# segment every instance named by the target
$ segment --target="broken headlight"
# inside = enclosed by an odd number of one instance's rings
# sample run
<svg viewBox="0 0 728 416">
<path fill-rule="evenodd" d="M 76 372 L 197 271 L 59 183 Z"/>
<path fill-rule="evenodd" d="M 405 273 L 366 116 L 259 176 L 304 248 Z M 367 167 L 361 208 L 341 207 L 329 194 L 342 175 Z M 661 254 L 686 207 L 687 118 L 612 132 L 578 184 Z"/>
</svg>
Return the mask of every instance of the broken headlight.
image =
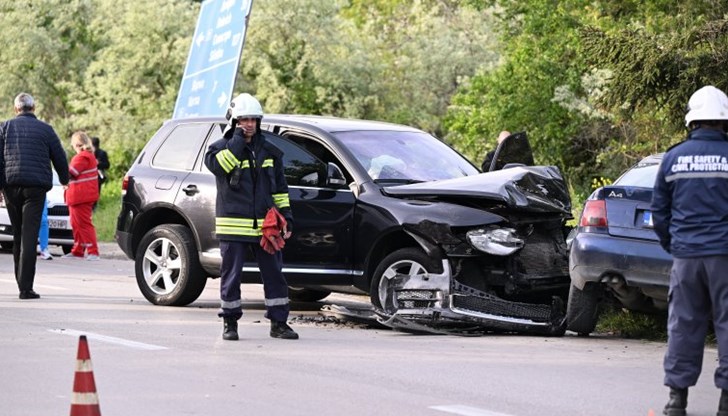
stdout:
<svg viewBox="0 0 728 416">
<path fill-rule="evenodd" d="M 521 249 L 524 245 L 524 241 L 517 235 L 515 230 L 510 228 L 495 228 L 491 229 L 482 229 L 470 230 L 466 234 L 467 239 L 472 246 L 481 251 L 489 254 L 505 256 L 509 255 Z"/>
</svg>

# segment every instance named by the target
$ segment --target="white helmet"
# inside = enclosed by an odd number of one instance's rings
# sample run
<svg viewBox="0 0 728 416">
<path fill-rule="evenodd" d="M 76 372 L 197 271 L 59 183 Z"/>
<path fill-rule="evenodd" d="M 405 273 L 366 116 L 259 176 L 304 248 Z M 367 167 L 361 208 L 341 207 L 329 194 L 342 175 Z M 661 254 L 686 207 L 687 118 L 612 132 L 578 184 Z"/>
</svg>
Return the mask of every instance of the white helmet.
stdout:
<svg viewBox="0 0 728 416">
<path fill-rule="evenodd" d="M 263 110 L 258 100 L 248 93 L 242 93 L 230 102 L 230 108 L 229 110 L 233 119 L 237 119 L 241 117 L 259 118 L 263 118 Z"/>
<path fill-rule="evenodd" d="M 690 127 L 690 125 L 693 121 L 708 120 L 723 120 L 728 121 L 728 98 L 724 92 L 713 86 L 704 86 L 695 92 L 689 100 L 688 107 L 688 111 L 685 117 L 686 127 Z"/>
<path fill-rule="evenodd" d="M 224 135 L 233 130 L 237 119 L 243 117 L 262 119 L 263 115 L 262 107 L 257 99 L 248 93 L 242 93 L 232 100 L 227 110 L 226 117 L 229 121 L 224 132 Z"/>
</svg>

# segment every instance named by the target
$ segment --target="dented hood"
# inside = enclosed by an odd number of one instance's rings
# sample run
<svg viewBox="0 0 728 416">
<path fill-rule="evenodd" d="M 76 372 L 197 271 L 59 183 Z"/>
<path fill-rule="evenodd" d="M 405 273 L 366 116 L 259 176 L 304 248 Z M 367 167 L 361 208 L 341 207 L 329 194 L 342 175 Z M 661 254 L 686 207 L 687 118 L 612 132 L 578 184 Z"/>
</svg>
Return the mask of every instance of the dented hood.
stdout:
<svg viewBox="0 0 728 416">
<path fill-rule="evenodd" d="M 519 166 L 501 170 L 453 179 L 397 186 L 383 187 L 384 194 L 394 197 L 409 198 L 422 198 L 431 199 L 440 197 L 444 199 L 463 198 L 483 199 L 505 204 L 510 208 L 536 212 L 550 212 L 571 213 L 571 205 L 568 189 L 558 168 L 554 166 Z"/>
</svg>

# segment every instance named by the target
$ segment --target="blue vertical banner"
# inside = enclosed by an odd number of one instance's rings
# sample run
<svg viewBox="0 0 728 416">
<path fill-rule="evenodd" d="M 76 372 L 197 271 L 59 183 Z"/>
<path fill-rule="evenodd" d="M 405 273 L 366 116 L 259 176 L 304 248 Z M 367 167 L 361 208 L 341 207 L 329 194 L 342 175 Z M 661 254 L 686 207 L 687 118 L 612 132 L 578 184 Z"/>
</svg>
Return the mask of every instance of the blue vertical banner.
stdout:
<svg viewBox="0 0 728 416">
<path fill-rule="evenodd" d="M 181 118 L 215 116 L 223 116 L 231 99 L 245 39 L 247 24 L 253 0 L 205 0 L 202 4 L 174 111 L 173 118 Z"/>
</svg>

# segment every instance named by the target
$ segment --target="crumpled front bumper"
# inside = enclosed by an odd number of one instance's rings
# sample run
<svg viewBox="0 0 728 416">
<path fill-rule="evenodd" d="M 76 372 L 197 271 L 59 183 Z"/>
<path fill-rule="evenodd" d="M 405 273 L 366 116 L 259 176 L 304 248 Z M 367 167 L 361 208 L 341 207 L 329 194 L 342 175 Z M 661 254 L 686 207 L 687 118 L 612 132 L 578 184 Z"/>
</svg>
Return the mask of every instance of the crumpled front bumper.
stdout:
<svg viewBox="0 0 728 416">
<path fill-rule="evenodd" d="M 550 305 L 518 302 L 505 299 L 464 285 L 451 278 L 449 263 L 445 259 L 441 274 L 431 273 L 422 278 L 413 276 L 400 287 L 394 288 L 387 295 L 388 300 L 382 309 L 375 309 L 379 321 L 386 326 L 406 331 L 474 335 L 486 332 L 513 332 L 559 336 L 564 334 L 566 328 L 563 300 L 554 296 Z"/>
</svg>

